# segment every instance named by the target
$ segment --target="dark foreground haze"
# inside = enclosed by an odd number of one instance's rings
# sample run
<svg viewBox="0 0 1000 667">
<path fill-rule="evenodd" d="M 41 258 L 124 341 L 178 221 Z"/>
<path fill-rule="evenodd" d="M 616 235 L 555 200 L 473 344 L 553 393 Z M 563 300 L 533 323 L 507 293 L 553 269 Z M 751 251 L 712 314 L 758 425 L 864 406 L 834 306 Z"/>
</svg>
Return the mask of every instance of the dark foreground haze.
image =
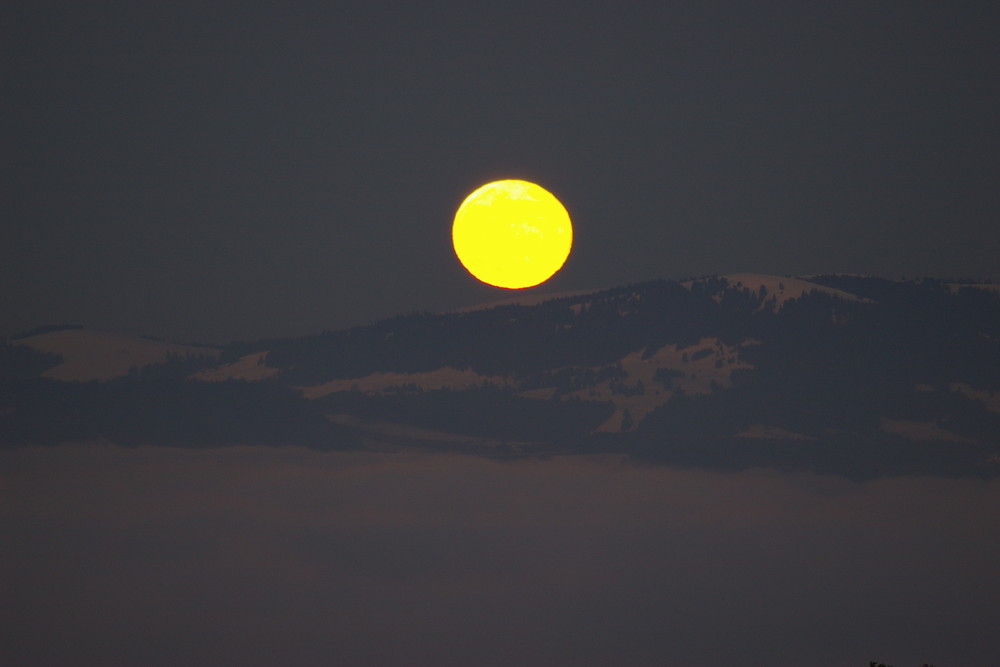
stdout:
<svg viewBox="0 0 1000 667">
<path fill-rule="evenodd" d="M 860 483 L 838 477 L 758 471 L 724 473 L 635 466 L 613 458 L 571 457 L 509 462 L 455 455 L 316 452 L 297 448 L 240 447 L 204 450 L 73 446 L 0 450 L 0 662 L 6 665 L 331 665 L 693 665 L 760 664 L 866 665 L 871 659 L 898 665 L 988 665 L 999 654 L 994 625 L 1000 613 L 1000 486 L 997 481 L 891 477 Z"/>
</svg>

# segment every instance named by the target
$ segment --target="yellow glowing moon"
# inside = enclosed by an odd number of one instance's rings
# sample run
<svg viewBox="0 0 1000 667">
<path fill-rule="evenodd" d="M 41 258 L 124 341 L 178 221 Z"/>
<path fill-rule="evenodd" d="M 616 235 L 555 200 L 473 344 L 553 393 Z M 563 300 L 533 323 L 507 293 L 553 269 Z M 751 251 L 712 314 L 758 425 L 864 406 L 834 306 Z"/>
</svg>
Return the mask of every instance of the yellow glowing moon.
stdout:
<svg viewBox="0 0 1000 667">
<path fill-rule="evenodd" d="M 462 265 L 478 280 L 494 286 L 510 289 L 528 288 L 546 281 L 564 265 L 572 245 L 572 226 L 568 212 L 555 196 L 537 184 L 521 180 L 501 180 L 484 185 L 473 192 L 463 201 L 454 218 L 452 236 L 455 252 Z"/>
</svg>

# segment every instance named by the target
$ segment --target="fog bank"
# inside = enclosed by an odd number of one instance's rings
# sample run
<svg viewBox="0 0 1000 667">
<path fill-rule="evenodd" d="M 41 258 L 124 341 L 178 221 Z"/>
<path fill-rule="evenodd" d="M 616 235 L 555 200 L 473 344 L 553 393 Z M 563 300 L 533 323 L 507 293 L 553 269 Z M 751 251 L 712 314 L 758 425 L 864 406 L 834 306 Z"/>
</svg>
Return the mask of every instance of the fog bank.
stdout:
<svg viewBox="0 0 1000 667">
<path fill-rule="evenodd" d="M 899 477 L 860 483 L 832 477 L 755 471 L 727 474 L 636 466 L 617 459 L 564 458 L 508 462 L 447 455 L 322 453 L 294 448 L 237 448 L 206 450 L 67 446 L 0 451 L 0 663 L 12 665 L 338 664 L 343 665 L 693 665 L 760 664 L 861 665 L 876 659 L 894 664 L 985 665 L 996 656 L 995 622 L 1000 616 L 1000 482 Z"/>
</svg>

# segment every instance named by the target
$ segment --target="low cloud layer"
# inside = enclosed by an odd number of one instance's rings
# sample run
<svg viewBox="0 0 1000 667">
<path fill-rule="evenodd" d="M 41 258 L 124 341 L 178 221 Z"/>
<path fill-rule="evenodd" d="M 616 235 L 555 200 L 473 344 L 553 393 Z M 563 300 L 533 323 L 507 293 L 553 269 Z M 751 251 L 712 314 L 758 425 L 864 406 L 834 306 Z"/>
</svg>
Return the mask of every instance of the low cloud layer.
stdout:
<svg viewBox="0 0 1000 667">
<path fill-rule="evenodd" d="M 577 665 L 864 664 L 873 659 L 897 664 L 984 665 L 996 657 L 995 620 L 1000 614 L 1000 483 L 904 477 L 857 483 L 831 477 L 761 472 L 726 474 L 634 466 L 615 459 L 561 458 L 542 461 L 501 462 L 463 456 L 321 453 L 292 448 L 234 448 L 201 451 L 69 446 L 0 451 L 0 663 L 15 665 L 337 664 L 342 665 Z"/>
</svg>

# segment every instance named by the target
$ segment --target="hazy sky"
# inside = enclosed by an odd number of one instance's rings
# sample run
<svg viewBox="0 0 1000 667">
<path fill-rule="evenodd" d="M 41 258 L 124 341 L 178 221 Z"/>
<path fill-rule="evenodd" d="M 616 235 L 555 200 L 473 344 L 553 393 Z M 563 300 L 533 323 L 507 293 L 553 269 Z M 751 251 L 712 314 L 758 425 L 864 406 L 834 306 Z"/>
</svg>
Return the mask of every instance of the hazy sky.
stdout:
<svg viewBox="0 0 1000 667">
<path fill-rule="evenodd" d="M 537 180 L 561 198 L 577 225 L 574 253 L 545 291 L 601 288 L 641 280 L 741 271 L 795 274 L 834 272 L 1000 278 L 1000 135 L 996 123 L 1000 86 L 996 5 L 983 2 L 781 2 L 561 3 L 537 1 L 525 3 L 6 2 L 2 12 L 3 209 L 0 242 L 0 334 L 12 334 L 45 323 L 73 323 L 201 342 L 313 333 L 415 310 L 448 309 L 505 296 L 465 275 L 450 250 L 450 222 L 455 209 L 467 192 L 498 176 Z"/>
<path fill-rule="evenodd" d="M 199 665 L 594 665 L 802 665 L 836 667 L 880 661 L 899 666 L 925 664 L 983 667 L 996 664 L 1000 542 L 1000 486 L 997 481 L 900 478 L 857 483 L 826 476 L 755 471 L 727 474 L 630 465 L 578 457 L 512 462 L 458 456 L 320 453 L 293 448 L 224 448 L 202 451 L 169 448 L 59 447 L 0 451 L 0 659 L 4 664 Z"/>
</svg>

